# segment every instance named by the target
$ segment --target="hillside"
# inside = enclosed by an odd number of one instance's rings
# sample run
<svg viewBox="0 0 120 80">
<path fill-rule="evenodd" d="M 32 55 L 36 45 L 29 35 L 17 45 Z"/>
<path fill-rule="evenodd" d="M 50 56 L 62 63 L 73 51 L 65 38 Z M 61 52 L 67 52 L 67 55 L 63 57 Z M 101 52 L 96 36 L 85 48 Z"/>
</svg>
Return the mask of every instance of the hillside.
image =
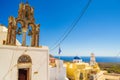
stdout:
<svg viewBox="0 0 120 80">
<path fill-rule="evenodd" d="M 109 74 L 110 73 L 116 73 L 120 74 L 120 63 L 98 63 L 102 71 L 103 70 L 107 70 Z"/>
</svg>

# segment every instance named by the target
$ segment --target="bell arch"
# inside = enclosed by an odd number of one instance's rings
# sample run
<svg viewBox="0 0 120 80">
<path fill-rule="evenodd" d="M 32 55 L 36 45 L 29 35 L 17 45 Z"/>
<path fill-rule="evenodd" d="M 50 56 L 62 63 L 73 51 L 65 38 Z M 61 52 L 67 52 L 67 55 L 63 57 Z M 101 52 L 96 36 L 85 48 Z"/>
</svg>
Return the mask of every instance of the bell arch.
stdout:
<svg viewBox="0 0 120 80">
<path fill-rule="evenodd" d="M 21 19 L 17 18 L 16 21 L 16 23 L 20 23 L 22 26 L 22 28 L 25 24 L 25 21 Z"/>
<path fill-rule="evenodd" d="M 34 10 L 33 7 L 31 7 L 27 2 L 26 4 L 22 3 L 19 5 L 18 16 L 17 18 L 11 17 L 9 19 L 8 34 L 6 42 L 7 45 L 16 45 L 16 35 L 20 33 L 18 32 L 22 33 L 22 46 L 26 46 L 26 40 L 27 34 L 26 36 L 28 30 L 29 31 L 32 33 L 31 36 L 31 46 L 34 47 L 38 47 L 39 45 L 39 30 L 40 32 L 39 28 L 40 30 L 40 26 L 39 24 L 35 24 L 34 14 Z M 21 27 L 19 27 L 18 28 L 17 23 L 20 23 L 21 25 Z M 31 26 L 31 30 L 30 31 L 29 26 Z M 13 36 L 15 37 L 12 37 Z"/>
<path fill-rule="evenodd" d="M 17 23 L 21 24 L 20 28 L 17 24 L 18 31 L 17 29 L 17 34 L 20 35 L 22 35 L 22 46 L 25 46 L 26 42 L 26 31 L 27 29 L 25 25 L 25 21 L 21 19 L 17 18 L 16 21 Z M 20 33 L 22 34 L 19 34 Z"/>
<path fill-rule="evenodd" d="M 36 39 L 35 37 L 36 33 L 35 35 L 36 30 L 35 29 L 36 25 L 32 23 L 28 24 L 32 27 L 32 33 L 33 33 L 31 37 L 31 46 L 35 46 L 35 43 Z"/>
</svg>

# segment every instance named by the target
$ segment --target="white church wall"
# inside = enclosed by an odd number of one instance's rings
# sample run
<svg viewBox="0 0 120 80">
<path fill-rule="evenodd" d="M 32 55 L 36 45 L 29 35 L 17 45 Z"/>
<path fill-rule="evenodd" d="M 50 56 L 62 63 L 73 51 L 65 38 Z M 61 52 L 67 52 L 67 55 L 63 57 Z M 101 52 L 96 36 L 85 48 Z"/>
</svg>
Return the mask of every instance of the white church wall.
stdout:
<svg viewBox="0 0 120 80">
<path fill-rule="evenodd" d="M 7 28 L 6 28 L 2 25 L 0 25 L 0 45 L 4 44 L 3 43 L 3 40 L 6 40 L 7 32 Z"/>
<path fill-rule="evenodd" d="M 8 30 L 5 26 L 1 25 L 0 26 L 0 45 L 3 45 L 3 41 L 6 41 L 7 34 L 7 30 Z M 16 45 L 21 45 L 19 41 L 16 39 Z"/>
<path fill-rule="evenodd" d="M 26 54 L 30 56 L 32 60 L 31 73 L 31 80 L 49 80 L 48 61 L 49 63 L 48 59 L 49 61 L 48 49 L 47 47 L 37 48 L 29 47 L 13 46 L 7 46 L 3 45 L 1 46 L 0 47 L 0 65 L 1 63 L 0 70 L 0 80 L 18 80 L 18 66 L 17 62 L 19 57 L 23 54 Z M 27 50 L 26 52 L 24 51 Z"/>
<path fill-rule="evenodd" d="M 51 67 L 49 68 L 50 72 L 50 80 L 65 80 L 66 76 L 66 69 L 67 68 L 63 67 L 63 61 L 61 60 L 56 60 L 56 67 Z"/>
<path fill-rule="evenodd" d="M 55 67 L 51 67 L 49 68 L 50 74 L 50 80 L 56 80 L 57 78 L 57 68 Z"/>
</svg>

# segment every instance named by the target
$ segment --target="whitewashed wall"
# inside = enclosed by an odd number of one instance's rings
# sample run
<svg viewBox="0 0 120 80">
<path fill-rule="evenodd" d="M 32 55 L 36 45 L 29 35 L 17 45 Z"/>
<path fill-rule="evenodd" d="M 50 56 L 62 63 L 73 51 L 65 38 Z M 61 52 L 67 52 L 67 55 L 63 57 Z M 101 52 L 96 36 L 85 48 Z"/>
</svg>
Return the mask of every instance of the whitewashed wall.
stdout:
<svg viewBox="0 0 120 80">
<path fill-rule="evenodd" d="M 63 61 L 61 60 L 56 60 L 56 67 L 52 67 L 48 68 L 50 69 L 50 80 L 66 80 L 66 69 L 67 68 L 63 67 Z"/>
<path fill-rule="evenodd" d="M 7 34 L 7 30 L 8 30 L 5 26 L 1 25 L 0 26 L 0 45 L 3 45 L 3 40 L 6 40 Z M 19 41 L 17 39 L 16 41 L 16 45 L 21 45 Z"/>
<path fill-rule="evenodd" d="M 7 32 L 7 28 L 4 26 L 0 25 L 0 45 L 4 44 L 3 43 L 3 40 L 6 40 Z"/>
<path fill-rule="evenodd" d="M 32 73 L 31 80 L 49 80 L 49 76 L 48 65 L 49 61 L 47 60 L 49 60 L 48 49 L 47 47 L 37 48 L 29 47 L 13 46 L 0 45 L 0 80 L 18 80 L 18 69 L 17 62 L 19 57 L 24 53 L 26 54 L 30 56 L 32 60 Z M 38 74 L 33 73 L 35 72 L 38 72 Z M 25 50 L 27 50 L 27 52 L 25 53 Z"/>
</svg>

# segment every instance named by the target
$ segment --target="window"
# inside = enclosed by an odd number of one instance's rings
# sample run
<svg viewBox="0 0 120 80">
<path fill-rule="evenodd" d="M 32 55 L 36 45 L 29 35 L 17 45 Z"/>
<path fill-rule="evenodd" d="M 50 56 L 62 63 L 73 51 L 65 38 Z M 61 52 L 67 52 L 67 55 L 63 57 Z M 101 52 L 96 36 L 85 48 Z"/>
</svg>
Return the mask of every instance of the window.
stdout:
<svg viewBox="0 0 120 80">
<path fill-rule="evenodd" d="M 18 60 L 18 63 L 32 63 L 31 59 L 29 55 L 23 54 L 25 55 L 21 55 Z"/>
</svg>

